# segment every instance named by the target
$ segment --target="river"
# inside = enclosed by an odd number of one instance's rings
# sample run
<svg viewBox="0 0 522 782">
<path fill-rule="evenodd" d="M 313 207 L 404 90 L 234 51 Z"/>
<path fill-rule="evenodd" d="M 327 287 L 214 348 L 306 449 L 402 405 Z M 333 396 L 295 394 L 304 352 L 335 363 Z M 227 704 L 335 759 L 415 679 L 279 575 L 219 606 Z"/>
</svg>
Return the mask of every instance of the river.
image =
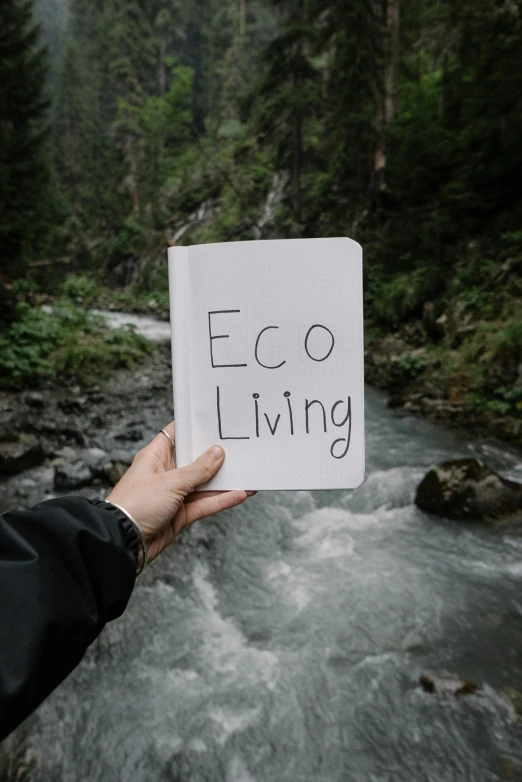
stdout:
<svg viewBox="0 0 522 782">
<path fill-rule="evenodd" d="M 31 779 L 49 782 L 430 782 L 487 782 L 495 780 L 522 780 L 522 727 L 506 691 L 522 689 L 522 538 L 517 526 L 484 527 L 432 518 L 414 508 L 413 491 L 428 466 L 446 458 L 478 454 L 509 478 L 522 480 L 521 457 L 499 443 L 469 442 L 426 422 L 387 408 L 384 394 L 367 389 L 367 482 L 351 492 L 260 493 L 241 507 L 192 527 L 139 579 L 125 616 L 107 627 L 77 670 L 39 709 L 28 741 L 39 760 Z M 420 674 L 443 670 L 471 679 L 481 686 L 475 694 L 460 697 L 429 694 L 419 686 Z M 167 421 L 170 401 L 165 393 L 145 422 L 145 440 Z"/>
</svg>

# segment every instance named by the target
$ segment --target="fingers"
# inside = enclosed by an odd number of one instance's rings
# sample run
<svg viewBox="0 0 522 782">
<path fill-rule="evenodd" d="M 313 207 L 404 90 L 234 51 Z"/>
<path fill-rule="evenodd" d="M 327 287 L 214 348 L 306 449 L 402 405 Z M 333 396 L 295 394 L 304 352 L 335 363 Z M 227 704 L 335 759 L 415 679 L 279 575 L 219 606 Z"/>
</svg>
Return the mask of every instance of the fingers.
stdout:
<svg viewBox="0 0 522 782">
<path fill-rule="evenodd" d="M 216 490 L 212 491 L 195 491 L 190 493 L 186 498 L 185 503 L 190 503 L 206 497 L 211 497 L 219 495 L 225 493 L 229 493 L 222 490 Z M 257 492 L 255 491 L 246 491 L 247 497 L 254 496 Z"/>
<path fill-rule="evenodd" d="M 167 462 L 173 460 L 173 445 L 161 430 L 153 439 L 150 444 L 150 446 L 161 459 Z M 175 423 L 174 420 L 164 427 L 164 429 L 175 443 Z"/>
<path fill-rule="evenodd" d="M 185 496 L 192 491 L 196 487 L 206 482 L 215 475 L 223 463 L 225 455 L 224 449 L 221 446 L 215 445 L 208 449 L 190 465 L 179 469 L 173 474 L 178 487 Z"/>
<path fill-rule="evenodd" d="M 210 497 L 219 495 L 224 492 L 221 490 L 217 490 L 213 491 L 194 491 L 187 495 L 186 500 L 185 498 L 185 503 L 190 503 L 206 497 Z"/>
<path fill-rule="evenodd" d="M 196 521 L 214 514 L 221 511 L 237 506 L 246 500 L 248 496 L 247 491 L 229 491 L 227 492 L 222 492 L 216 495 L 208 496 L 204 496 L 186 505 L 186 524 L 189 525 Z"/>
<path fill-rule="evenodd" d="M 149 444 L 136 454 L 135 459 L 137 461 L 143 462 L 152 469 L 157 470 L 170 470 L 175 468 L 172 444 L 161 430 L 152 440 Z M 164 429 L 174 441 L 175 439 L 175 424 L 172 420 Z"/>
</svg>

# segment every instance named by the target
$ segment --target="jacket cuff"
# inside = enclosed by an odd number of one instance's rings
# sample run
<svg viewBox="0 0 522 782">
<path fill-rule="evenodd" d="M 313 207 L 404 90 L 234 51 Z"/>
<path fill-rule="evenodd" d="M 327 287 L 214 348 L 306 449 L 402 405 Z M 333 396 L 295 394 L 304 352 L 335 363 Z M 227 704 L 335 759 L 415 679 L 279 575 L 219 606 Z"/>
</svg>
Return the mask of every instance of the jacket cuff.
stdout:
<svg viewBox="0 0 522 782">
<path fill-rule="evenodd" d="M 119 508 L 108 502 L 100 500 L 87 500 L 94 506 L 111 513 L 118 521 L 122 531 L 123 540 L 125 547 L 134 555 L 137 566 L 138 561 L 140 542 L 134 526 L 126 514 L 122 512 Z"/>
</svg>

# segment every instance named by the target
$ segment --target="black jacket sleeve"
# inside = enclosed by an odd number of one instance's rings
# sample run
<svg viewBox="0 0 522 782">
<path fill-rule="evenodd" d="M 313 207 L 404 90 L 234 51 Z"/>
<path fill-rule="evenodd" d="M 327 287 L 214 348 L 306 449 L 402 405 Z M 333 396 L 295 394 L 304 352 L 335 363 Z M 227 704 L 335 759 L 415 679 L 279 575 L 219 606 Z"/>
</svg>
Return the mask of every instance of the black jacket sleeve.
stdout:
<svg viewBox="0 0 522 782">
<path fill-rule="evenodd" d="M 91 502 L 77 496 L 45 501 L 27 511 L 0 514 L 0 740 L 25 719 L 74 668 L 107 622 L 121 615 L 130 597 L 135 580 L 138 542 L 132 525 L 122 513 L 103 502 Z"/>
</svg>

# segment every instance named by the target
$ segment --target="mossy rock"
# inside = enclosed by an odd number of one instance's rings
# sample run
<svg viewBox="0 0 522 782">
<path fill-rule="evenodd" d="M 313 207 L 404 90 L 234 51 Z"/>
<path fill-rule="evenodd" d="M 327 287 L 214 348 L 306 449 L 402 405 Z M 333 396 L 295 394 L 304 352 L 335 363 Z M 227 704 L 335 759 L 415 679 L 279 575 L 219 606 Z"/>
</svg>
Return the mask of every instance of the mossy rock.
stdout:
<svg viewBox="0 0 522 782">
<path fill-rule="evenodd" d="M 430 469 L 417 488 L 415 500 L 416 505 L 423 510 L 437 515 L 457 520 L 481 521 L 491 523 L 503 521 L 522 521 L 522 485 L 505 479 L 487 467 L 482 461 L 475 459 L 460 459 L 441 463 Z"/>
</svg>

